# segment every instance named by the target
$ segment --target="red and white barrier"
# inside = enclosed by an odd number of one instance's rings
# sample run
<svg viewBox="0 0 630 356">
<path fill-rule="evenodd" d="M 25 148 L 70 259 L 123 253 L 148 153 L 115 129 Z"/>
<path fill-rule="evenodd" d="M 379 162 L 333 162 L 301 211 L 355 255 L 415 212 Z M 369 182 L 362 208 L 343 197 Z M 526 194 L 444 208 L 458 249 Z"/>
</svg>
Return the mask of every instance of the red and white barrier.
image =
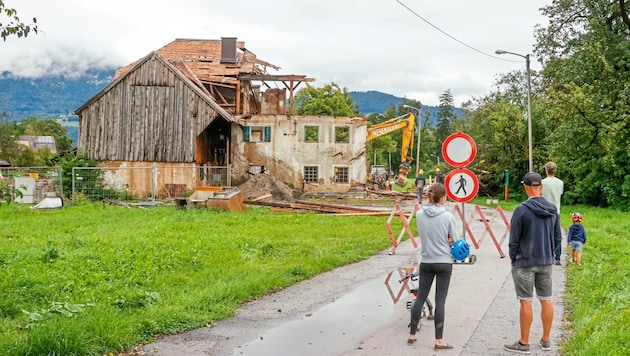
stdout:
<svg viewBox="0 0 630 356">
<path fill-rule="evenodd" d="M 505 240 L 509 235 L 510 225 L 509 221 L 500 206 L 497 207 L 489 220 L 487 219 L 478 205 L 475 206 L 475 210 L 466 221 L 458 205 L 455 205 L 454 211 L 462 222 L 476 249 L 479 249 L 487 233 L 490 236 L 494 243 L 495 247 L 499 253 L 500 257 L 503 258 L 506 256 L 501 247 Z M 502 218 L 506 228 L 499 242 L 497 240 L 490 224 L 491 224 L 498 215 Z M 470 225 L 473 221 L 476 215 L 478 215 L 480 220 L 484 225 L 485 229 L 477 241 L 470 228 Z"/>
<path fill-rule="evenodd" d="M 407 291 L 407 293 L 411 293 L 409 285 L 409 278 L 403 280 L 401 285 L 400 280 L 413 273 L 416 267 L 398 267 L 396 271 L 391 271 L 387 276 L 385 282 L 386 287 L 394 304 L 396 304 L 400 299 L 405 291 Z M 391 278 L 393 276 L 394 272 L 398 272 L 399 280 L 392 281 Z M 399 288 L 398 292 L 395 296 L 393 290 Z M 396 283 L 393 288 L 393 289 L 391 283 Z"/>
<path fill-rule="evenodd" d="M 412 210 L 407 217 L 401 209 L 400 205 L 396 203 L 385 225 L 393 245 L 393 247 L 389 254 L 392 255 L 394 254 L 396 249 L 400 243 L 406 231 L 412 243 L 414 248 L 418 247 L 418 243 L 408 223 L 415 217 L 416 213 L 420 208 L 418 204 L 419 203 L 415 203 Z M 396 215 L 402 220 L 403 226 L 397 238 L 395 237 L 391 227 L 391 221 Z"/>
</svg>

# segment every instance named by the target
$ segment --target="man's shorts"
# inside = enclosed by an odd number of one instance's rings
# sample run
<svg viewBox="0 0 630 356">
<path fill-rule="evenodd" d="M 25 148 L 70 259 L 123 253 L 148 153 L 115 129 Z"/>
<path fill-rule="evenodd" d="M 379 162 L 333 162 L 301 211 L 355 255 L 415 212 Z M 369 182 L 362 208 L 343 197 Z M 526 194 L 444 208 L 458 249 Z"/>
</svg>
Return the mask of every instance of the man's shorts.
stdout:
<svg viewBox="0 0 630 356">
<path fill-rule="evenodd" d="M 543 300 L 550 300 L 552 296 L 552 265 L 545 265 L 543 266 L 517 267 L 512 267 L 512 274 L 515 286 L 516 295 L 519 300 L 527 300 L 531 301 L 533 298 L 534 286 L 538 299 Z"/>
<path fill-rule="evenodd" d="M 573 241 L 571 242 L 572 246 L 572 251 L 581 252 L 582 252 L 582 249 L 583 243 L 579 241 Z"/>
</svg>

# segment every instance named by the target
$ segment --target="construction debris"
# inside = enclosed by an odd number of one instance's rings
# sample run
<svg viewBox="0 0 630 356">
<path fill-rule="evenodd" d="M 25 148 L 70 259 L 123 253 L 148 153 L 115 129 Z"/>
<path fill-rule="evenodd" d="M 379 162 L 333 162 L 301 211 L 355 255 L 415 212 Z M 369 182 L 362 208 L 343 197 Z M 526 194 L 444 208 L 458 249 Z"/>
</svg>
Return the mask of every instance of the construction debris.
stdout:
<svg viewBox="0 0 630 356">
<path fill-rule="evenodd" d="M 311 213 L 345 215 L 354 215 L 385 216 L 390 214 L 390 208 L 385 211 L 375 208 L 367 208 L 345 205 L 317 203 L 310 201 L 298 199 L 309 196 L 293 189 L 273 176 L 262 173 L 250 177 L 246 182 L 238 186 L 242 194 L 244 199 L 243 203 L 250 205 L 269 206 L 271 211 L 297 213 Z M 357 187 L 362 190 L 368 192 L 366 200 L 375 199 L 380 199 L 384 197 L 397 200 L 412 200 L 417 199 L 416 194 L 393 191 L 375 191 L 364 186 L 358 185 Z"/>
<path fill-rule="evenodd" d="M 296 201 L 292 203 L 281 203 L 252 201 L 244 201 L 245 204 L 269 206 L 271 211 L 281 212 L 302 213 L 314 212 L 324 214 L 337 214 L 346 216 L 351 215 L 373 215 L 377 216 L 384 215 L 388 215 L 390 211 L 381 211 L 372 209 L 350 206 L 330 204 L 318 203 L 306 201 Z"/>
<path fill-rule="evenodd" d="M 241 192 L 245 201 L 250 201 L 254 200 L 258 201 L 284 203 L 295 201 L 295 196 L 300 196 L 301 193 L 293 189 L 273 176 L 262 173 L 250 177 L 246 182 L 238 186 L 238 188 Z"/>
</svg>

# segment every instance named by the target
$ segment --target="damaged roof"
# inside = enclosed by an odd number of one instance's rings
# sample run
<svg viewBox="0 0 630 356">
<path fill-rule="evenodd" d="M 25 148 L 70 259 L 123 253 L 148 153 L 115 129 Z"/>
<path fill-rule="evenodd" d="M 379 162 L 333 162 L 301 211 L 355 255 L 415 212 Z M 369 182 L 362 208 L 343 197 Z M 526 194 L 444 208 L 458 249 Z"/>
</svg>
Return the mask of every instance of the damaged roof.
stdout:
<svg viewBox="0 0 630 356">
<path fill-rule="evenodd" d="M 246 49 L 244 41 L 237 41 L 232 38 L 225 38 L 218 40 L 190 39 L 177 39 L 161 48 L 155 51 L 161 56 L 169 60 L 178 59 L 185 63 L 198 78 L 203 81 L 215 79 L 219 80 L 224 77 L 229 76 L 236 78 L 241 74 L 257 74 L 262 75 L 269 74 L 266 68 L 272 68 L 276 70 L 282 69 L 280 67 L 258 59 L 254 53 Z M 234 62 L 222 62 L 223 43 L 227 39 L 233 39 L 235 45 Z M 135 65 L 135 62 L 118 70 L 115 75 L 115 79 L 125 73 Z"/>
</svg>

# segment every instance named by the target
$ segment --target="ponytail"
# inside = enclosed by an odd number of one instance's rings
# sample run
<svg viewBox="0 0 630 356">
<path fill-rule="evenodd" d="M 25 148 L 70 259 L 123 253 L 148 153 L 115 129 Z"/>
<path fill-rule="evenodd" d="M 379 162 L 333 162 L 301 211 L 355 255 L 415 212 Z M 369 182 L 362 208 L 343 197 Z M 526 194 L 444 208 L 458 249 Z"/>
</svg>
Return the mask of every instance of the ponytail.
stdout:
<svg viewBox="0 0 630 356">
<path fill-rule="evenodd" d="M 446 196 L 446 189 L 444 185 L 440 183 L 434 183 L 429 187 L 428 194 L 428 198 L 430 203 L 434 203 L 435 204 L 439 203 L 442 198 L 442 197 Z"/>
</svg>

